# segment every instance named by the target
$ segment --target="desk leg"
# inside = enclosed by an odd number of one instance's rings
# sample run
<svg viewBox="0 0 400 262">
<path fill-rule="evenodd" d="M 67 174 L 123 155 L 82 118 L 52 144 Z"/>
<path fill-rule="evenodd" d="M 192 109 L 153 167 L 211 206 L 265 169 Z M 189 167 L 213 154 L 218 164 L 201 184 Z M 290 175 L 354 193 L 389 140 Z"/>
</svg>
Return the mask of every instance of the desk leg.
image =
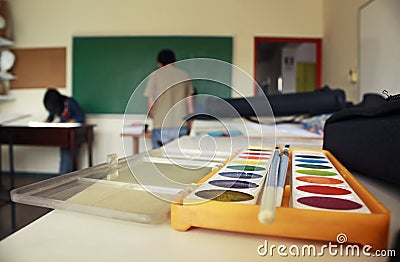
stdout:
<svg viewBox="0 0 400 262">
<path fill-rule="evenodd" d="M 139 137 L 135 136 L 134 138 L 133 136 L 133 154 L 137 154 L 139 151 Z"/>
<path fill-rule="evenodd" d="M 76 171 L 77 169 L 77 162 L 76 155 L 75 150 L 76 152 L 75 141 L 75 134 L 74 130 L 71 130 L 69 134 L 70 134 L 70 146 L 69 144 L 70 151 L 72 162 L 72 167 L 73 171 Z"/>
<path fill-rule="evenodd" d="M 13 142 L 12 137 L 10 134 L 9 141 L 9 152 L 10 178 L 10 184 L 11 190 L 15 188 L 15 184 L 14 175 L 15 175 L 14 170 L 13 148 Z M 11 208 L 11 217 L 12 229 L 15 233 L 16 229 L 16 215 L 15 204 L 10 198 Z"/>
<path fill-rule="evenodd" d="M 88 157 L 89 167 L 91 167 L 93 165 L 92 160 L 92 146 L 93 134 L 93 130 L 92 128 L 88 128 L 86 135 L 87 134 L 86 140 L 87 138 L 88 152 Z"/>
<path fill-rule="evenodd" d="M 11 189 L 14 189 L 15 185 L 14 174 L 14 167 L 13 150 L 13 144 L 12 137 L 10 137 L 9 140 L 9 162 L 10 168 L 9 166 L 10 172 L 10 185 Z"/>
<path fill-rule="evenodd" d="M 2 152 L 1 144 L 0 145 L 0 187 L 2 184 L 2 153 L 1 150 Z"/>
</svg>

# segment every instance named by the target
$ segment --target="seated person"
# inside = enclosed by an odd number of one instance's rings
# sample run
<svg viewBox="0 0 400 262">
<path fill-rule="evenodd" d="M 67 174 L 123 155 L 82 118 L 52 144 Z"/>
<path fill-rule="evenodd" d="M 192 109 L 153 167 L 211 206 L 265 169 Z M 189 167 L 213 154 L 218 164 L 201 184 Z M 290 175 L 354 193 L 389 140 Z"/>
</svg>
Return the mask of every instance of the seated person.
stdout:
<svg viewBox="0 0 400 262">
<path fill-rule="evenodd" d="M 85 123 L 85 115 L 83 111 L 78 104 L 75 99 L 60 94 L 57 90 L 53 89 L 48 89 L 45 94 L 43 101 L 46 109 L 50 113 L 46 121 L 47 122 L 52 122 L 57 116 L 60 120 L 60 122 L 66 122 Z M 60 161 L 60 174 L 68 173 L 73 171 L 71 155 L 69 148 L 61 148 Z M 76 153 L 78 153 L 80 145 L 76 145 Z"/>
</svg>

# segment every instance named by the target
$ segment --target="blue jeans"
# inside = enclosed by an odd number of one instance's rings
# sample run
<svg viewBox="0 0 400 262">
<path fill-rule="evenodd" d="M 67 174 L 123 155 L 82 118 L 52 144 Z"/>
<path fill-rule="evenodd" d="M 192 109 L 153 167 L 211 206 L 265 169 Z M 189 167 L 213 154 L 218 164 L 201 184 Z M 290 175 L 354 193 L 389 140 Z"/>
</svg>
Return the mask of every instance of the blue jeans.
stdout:
<svg viewBox="0 0 400 262">
<path fill-rule="evenodd" d="M 62 174 L 68 173 L 72 171 L 72 160 L 70 150 L 69 148 L 61 148 L 60 151 L 60 162 L 59 173 Z"/>
<path fill-rule="evenodd" d="M 159 148 L 160 147 L 180 137 L 188 134 L 188 130 L 185 126 L 181 128 L 171 128 L 153 129 L 152 134 L 152 141 L 153 149 Z"/>
<path fill-rule="evenodd" d="M 69 148 L 61 148 L 60 151 L 60 162 L 59 173 L 62 174 L 69 173 L 73 171 L 72 160 L 71 156 L 71 152 Z M 76 145 L 75 148 L 75 152 L 76 158 L 77 160 L 78 156 L 80 145 Z"/>
</svg>

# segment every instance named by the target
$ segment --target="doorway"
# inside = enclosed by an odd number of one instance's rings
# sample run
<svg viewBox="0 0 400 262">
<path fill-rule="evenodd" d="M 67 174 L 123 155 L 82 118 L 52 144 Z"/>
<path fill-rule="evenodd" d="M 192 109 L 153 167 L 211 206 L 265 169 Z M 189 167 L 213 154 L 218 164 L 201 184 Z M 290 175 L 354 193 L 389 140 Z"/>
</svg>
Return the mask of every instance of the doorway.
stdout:
<svg viewBox="0 0 400 262">
<path fill-rule="evenodd" d="M 312 91 L 321 88 L 321 68 L 322 54 L 321 39 L 299 38 L 275 38 L 255 37 L 255 63 L 254 78 L 260 86 L 263 92 L 268 95 L 283 93 L 294 93 Z M 256 90 L 255 88 L 255 95 L 257 95 Z"/>
</svg>

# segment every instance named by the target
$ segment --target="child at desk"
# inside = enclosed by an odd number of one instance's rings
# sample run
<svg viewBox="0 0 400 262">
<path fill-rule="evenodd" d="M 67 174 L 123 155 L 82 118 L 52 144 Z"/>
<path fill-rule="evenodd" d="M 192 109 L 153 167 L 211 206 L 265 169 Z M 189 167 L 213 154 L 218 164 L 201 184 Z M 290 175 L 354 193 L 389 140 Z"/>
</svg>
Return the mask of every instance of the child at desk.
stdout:
<svg viewBox="0 0 400 262">
<path fill-rule="evenodd" d="M 53 89 L 48 89 L 45 94 L 43 101 L 46 109 L 50 113 L 46 121 L 46 122 L 50 122 L 54 121 L 55 117 L 59 117 L 61 122 L 66 122 L 85 123 L 85 115 L 83 111 L 78 104 L 75 99 L 60 94 L 57 90 Z M 61 148 L 60 159 L 60 174 L 68 173 L 73 171 L 71 155 L 69 148 Z M 79 152 L 79 145 L 76 146 L 77 150 L 75 151 Z"/>
</svg>

